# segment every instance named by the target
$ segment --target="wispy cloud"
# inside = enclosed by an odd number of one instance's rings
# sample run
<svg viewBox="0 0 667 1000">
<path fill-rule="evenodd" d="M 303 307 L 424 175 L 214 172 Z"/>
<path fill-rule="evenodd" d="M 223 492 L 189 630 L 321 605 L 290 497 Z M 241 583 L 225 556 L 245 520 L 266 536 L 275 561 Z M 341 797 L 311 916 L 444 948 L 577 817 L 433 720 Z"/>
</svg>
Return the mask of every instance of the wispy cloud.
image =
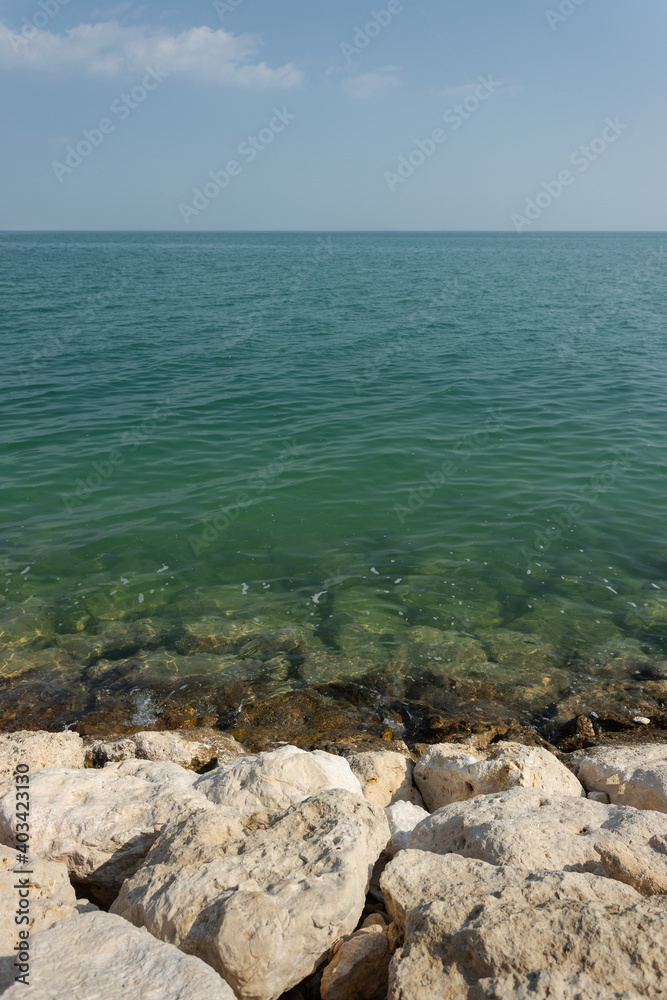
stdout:
<svg viewBox="0 0 667 1000">
<path fill-rule="evenodd" d="M 36 29 L 28 39 L 16 34 L 0 21 L 0 69 L 26 69 L 44 73 L 66 72 L 111 78 L 131 78 L 144 71 L 146 66 L 158 64 L 167 73 L 222 84 L 232 84 L 252 88 L 288 88 L 301 83 L 301 72 L 291 62 L 275 69 L 254 60 L 263 41 L 255 34 L 236 35 L 223 29 L 213 30 L 205 26 L 192 28 L 177 35 L 170 35 L 167 31 L 138 26 L 124 26 L 112 21 L 81 25 L 59 34 Z"/>
<path fill-rule="evenodd" d="M 383 95 L 402 86 L 399 74 L 401 67 L 395 66 L 385 66 L 375 71 L 355 76 L 346 77 L 342 81 L 343 89 L 351 96 L 357 99 L 367 100 Z"/>
</svg>

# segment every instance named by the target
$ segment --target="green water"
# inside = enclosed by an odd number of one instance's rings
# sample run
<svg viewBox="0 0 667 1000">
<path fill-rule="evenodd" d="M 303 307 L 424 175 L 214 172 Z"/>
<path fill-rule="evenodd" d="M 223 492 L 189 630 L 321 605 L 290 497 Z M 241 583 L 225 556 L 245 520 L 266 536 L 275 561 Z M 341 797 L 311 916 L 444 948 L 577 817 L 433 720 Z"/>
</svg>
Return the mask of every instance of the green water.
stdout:
<svg viewBox="0 0 667 1000">
<path fill-rule="evenodd" d="M 248 636 L 292 624 L 302 630 L 302 656 L 267 692 L 336 677 L 341 662 L 379 663 L 420 680 L 420 671 L 462 672 L 479 665 L 522 683 L 540 682 L 548 665 L 567 674 L 572 658 L 609 652 L 658 657 L 667 653 L 666 445 L 667 309 L 663 234 L 307 234 L 31 233 L 0 236 L 3 365 L 2 418 L 2 675 L 16 679 L 48 671 L 47 650 L 65 650 L 78 662 L 91 664 L 95 639 L 115 623 L 150 622 L 157 636 L 151 645 L 180 656 L 173 632 L 209 620 Z M 247 683 L 262 684 L 256 656 L 240 656 L 238 643 L 206 666 L 209 673 L 229 668 L 229 654 L 249 662 Z M 130 647 L 107 644 L 103 657 L 118 659 Z M 188 674 L 188 661 L 178 660 L 177 675 Z"/>
</svg>

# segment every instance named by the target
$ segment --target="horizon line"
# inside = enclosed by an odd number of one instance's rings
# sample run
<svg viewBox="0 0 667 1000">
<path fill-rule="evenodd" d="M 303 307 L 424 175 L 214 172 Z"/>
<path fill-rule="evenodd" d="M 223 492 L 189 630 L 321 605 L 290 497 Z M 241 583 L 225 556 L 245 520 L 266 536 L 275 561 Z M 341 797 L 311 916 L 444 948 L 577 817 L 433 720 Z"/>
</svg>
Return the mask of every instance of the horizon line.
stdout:
<svg viewBox="0 0 667 1000">
<path fill-rule="evenodd" d="M 539 236 L 576 235 L 650 234 L 654 235 L 667 234 L 667 230 L 625 229 L 555 230 L 534 230 L 519 232 L 509 229 L 280 229 L 159 229 L 127 229 L 123 228 L 111 229 L 40 229 L 36 228 L 18 229 L 0 229 L 0 235 L 30 233 L 170 233 L 185 235 L 270 233 L 281 234 L 306 234 L 329 233 L 352 234 L 467 234 L 502 235 L 516 237 Z"/>
</svg>

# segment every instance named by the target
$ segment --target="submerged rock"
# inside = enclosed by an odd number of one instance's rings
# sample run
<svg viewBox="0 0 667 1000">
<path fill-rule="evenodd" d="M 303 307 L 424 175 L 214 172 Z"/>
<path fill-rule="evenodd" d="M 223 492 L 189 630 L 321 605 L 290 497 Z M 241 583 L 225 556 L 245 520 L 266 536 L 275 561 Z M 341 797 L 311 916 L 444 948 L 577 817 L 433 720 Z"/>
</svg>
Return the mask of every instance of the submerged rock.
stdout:
<svg viewBox="0 0 667 1000">
<path fill-rule="evenodd" d="M 386 726 L 380 723 L 375 714 L 355 706 L 346 699 L 336 699 L 314 690 L 296 690 L 287 694 L 281 694 L 265 700 L 242 704 L 238 712 L 234 711 L 233 723 L 230 727 L 236 739 L 252 747 L 255 741 L 263 739 L 288 741 L 292 743 L 310 743 L 326 739 L 332 740 L 368 731 L 381 736 Z M 238 690 L 239 699 L 243 699 L 244 691 Z"/>
<path fill-rule="evenodd" d="M 22 983 L 13 984 L 2 996 L 8 1000 L 18 1000 L 28 994 L 36 996 L 41 1000 L 61 1000 L 65 997 L 75 997 L 80 1000 L 196 1000 L 235 1000 L 233 991 L 215 972 L 197 958 L 186 955 L 173 946 L 158 941 L 146 931 L 135 927 L 121 918 L 108 913 L 99 912 L 72 917 L 36 934 L 30 941 L 30 969 L 28 990 Z"/>
<path fill-rule="evenodd" d="M 165 621 L 157 619 L 145 619 L 134 621 L 105 621 L 93 632 L 78 632 L 74 634 L 56 636 L 57 645 L 64 649 L 81 662 L 88 665 L 93 664 L 102 659 L 115 660 L 132 655 L 141 650 L 155 649 L 168 643 L 176 634 L 176 630 Z"/>
<path fill-rule="evenodd" d="M 415 766 L 415 781 L 431 811 L 454 802 L 466 800 L 478 795 L 490 794 L 517 786 L 532 788 L 548 793 L 581 796 L 584 791 L 579 781 L 552 753 L 540 747 L 527 747 L 513 742 L 499 742 L 485 749 L 465 745 L 443 744 L 431 746 Z"/>
<path fill-rule="evenodd" d="M 207 615 L 199 620 L 185 624 L 175 642 L 174 647 L 179 654 L 188 655 L 207 652 L 220 653 L 231 651 L 234 643 L 231 619 L 223 616 Z"/>
<path fill-rule="evenodd" d="M 146 927 L 155 937 L 176 944 L 182 951 L 202 958 L 222 975 L 240 999 L 274 1000 L 315 970 L 336 940 L 353 931 L 361 915 L 372 868 L 389 836 L 384 814 L 361 797 L 339 789 L 329 789 L 291 807 L 283 816 L 265 819 L 261 826 L 232 841 L 207 831 L 216 817 L 198 814 L 165 830 L 139 871 L 125 883 L 112 910 L 134 923 Z"/>
<path fill-rule="evenodd" d="M 540 673 L 548 669 L 559 662 L 560 658 L 553 646 L 536 634 L 528 634 L 507 629 L 480 631 L 478 637 L 484 644 L 492 660 L 500 664 L 525 667 Z"/>
<path fill-rule="evenodd" d="M 364 623 L 346 623 L 339 626 L 336 632 L 336 643 L 348 659 L 360 659 L 375 664 L 385 662 L 389 655 L 390 644 L 393 633 L 388 631 L 376 631 L 372 625 Z"/>
<path fill-rule="evenodd" d="M 41 670 L 33 664 L 28 672 L 28 678 L 22 679 L 12 685 L 0 686 L 0 724 L 5 731 L 25 730 L 34 724 L 54 731 L 68 729 L 77 724 L 85 712 L 90 699 L 90 693 L 80 680 L 80 671 L 74 667 L 62 676 L 46 680 L 39 679 Z M 60 651 L 62 656 L 68 656 Z"/>
<path fill-rule="evenodd" d="M 418 663 L 436 672 L 446 672 L 451 668 L 450 664 L 484 664 L 487 660 L 487 655 L 483 645 L 469 635 L 423 626 L 410 628 L 401 639 L 397 656 L 404 659 L 409 664 Z"/>
<path fill-rule="evenodd" d="M 409 848 L 443 854 L 452 852 L 498 865 L 507 864 L 525 868 L 584 871 L 600 875 L 606 874 L 596 850 L 596 845 L 621 843 L 629 847 L 648 864 L 667 874 L 666 830 L 663 814 L 604 804 L 585 798 L 541 793 L 528 788 L 513 788 L 508 791 L 482 796 L 443 807 L 417 826 L 409 839 Z"/>
</svg>

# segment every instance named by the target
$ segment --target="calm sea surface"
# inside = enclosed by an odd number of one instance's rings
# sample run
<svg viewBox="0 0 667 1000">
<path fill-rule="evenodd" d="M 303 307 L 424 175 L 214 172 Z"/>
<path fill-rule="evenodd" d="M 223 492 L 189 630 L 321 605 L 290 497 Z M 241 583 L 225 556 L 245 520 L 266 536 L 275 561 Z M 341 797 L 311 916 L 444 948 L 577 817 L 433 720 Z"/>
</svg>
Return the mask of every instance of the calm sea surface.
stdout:
<svg viewBox="0 0 667 1000">
<path fill-rule="evenodd" d="M 15 684 L 67 665 L 114 662 L 130 653 L 171 663 L 176 676 L 229 670 L 270 692 L 317 683 L 379 663 L 419 684 L 421 674 L 497 676 L 529 687 L 564 678 L 581 656 L 667 655 L 667 328 L 664 234 L 340 234 L 25 233 L 0 235 L 2 528 L 0 614 L 0 674 Z M 263 654 L 256 643 L 288 626 L 301 629 L 297 657 Z"/>
</svg>

